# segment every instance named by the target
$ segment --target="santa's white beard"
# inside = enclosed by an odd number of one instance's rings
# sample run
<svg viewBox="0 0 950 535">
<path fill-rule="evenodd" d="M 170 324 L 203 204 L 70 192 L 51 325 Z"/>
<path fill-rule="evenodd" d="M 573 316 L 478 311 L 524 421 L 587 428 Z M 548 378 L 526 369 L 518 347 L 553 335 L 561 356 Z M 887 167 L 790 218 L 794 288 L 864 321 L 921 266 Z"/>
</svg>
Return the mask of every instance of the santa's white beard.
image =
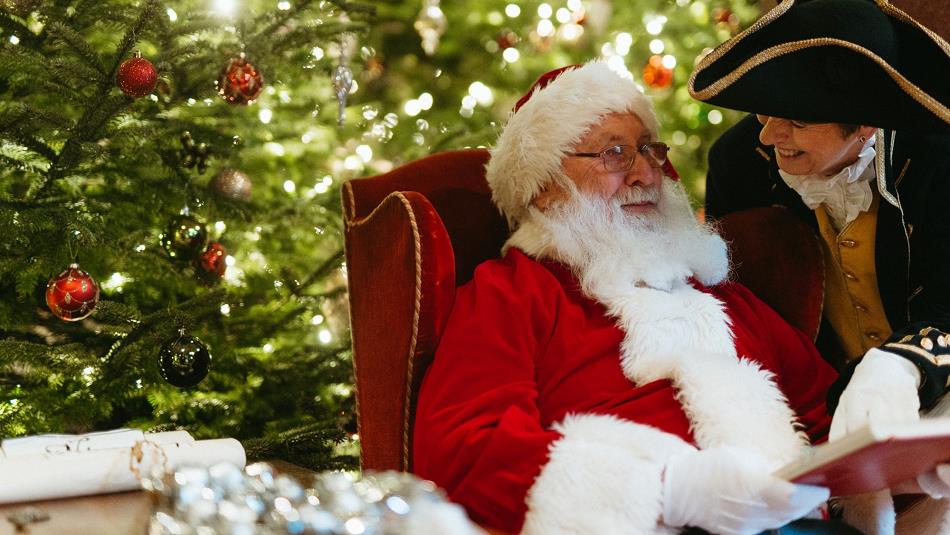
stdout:
<svg viewBox="0 0 950 535">
<path fill-rule="evenodd" d="M 723 302 L 716 295 L 693 288 L 687 281 L 691 277 L 708 286 L 723 281 L 729 272 L 725 242 L 713 229 L 699 223 L 691 212 L 685 192 L 676 184 L 666 180 L 655 212 L 643 215 L 630 214 L 621 209 L 622 204 L 642 200 L 643 192 L 634 189 L 611 201 L 592 199 L 574 192 L 572 200 L 542 212 L 534 208 L 505 245 L 519 248 L 534 258 L 550 258 L 569 266 L 576 274 L 586 295 L 602 305 L 625 335 L 620 345 L 620 363 L 624 374 L 633 384 L 642 385 L 661 379 L 670 379 L 677 390 L 677 398 L 691 423 L 694 438 L 700 449 L 726 444 L 758 450 L 778 466 L 796 456 L 808 439 L 794 428 L 796 417 L 769 372 L 737 354 L 731 321 Z"/>
<path fill-rule="evenodd" d="M 580 280 L 585 293 L 597 299 L 627 293 L 633 287 L 647 287 L 669 291 L 683 284 L 692 276 L 706 285 L 716 284 L 727 277 L 729 269 L 727 252 L 724 240 L 710 227 L 699 223 L 692 213 L 686 193 L 676 182 L 665 180 L 655 210 L 647 214 L 633 214 L 622 209 L 623 204 L 652 200 L 648 191 L 636 186 L 608 200 L 573 191 L 570 200 L 551 206 L 543 212 L 533 207 L 507 244 L 521 249 L 533 256 L 551 258 L 571 267 Z"/>
</svg>

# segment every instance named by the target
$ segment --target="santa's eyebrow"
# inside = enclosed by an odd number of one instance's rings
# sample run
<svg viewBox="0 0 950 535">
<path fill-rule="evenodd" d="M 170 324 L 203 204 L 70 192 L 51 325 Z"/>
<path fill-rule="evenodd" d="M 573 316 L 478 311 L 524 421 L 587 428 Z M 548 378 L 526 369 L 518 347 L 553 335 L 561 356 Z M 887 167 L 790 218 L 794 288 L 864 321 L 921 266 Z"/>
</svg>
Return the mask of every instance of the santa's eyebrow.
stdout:
<svg viewBox="0 0 950 535">
<path fill-rule="evenodd" d="M 627 144 L 627 139 L 617 134 L 611 134 L 609 138 L 601 142 L 600 145 L 602 148 L 606 148 L 620 144 Z"/>
</svg>

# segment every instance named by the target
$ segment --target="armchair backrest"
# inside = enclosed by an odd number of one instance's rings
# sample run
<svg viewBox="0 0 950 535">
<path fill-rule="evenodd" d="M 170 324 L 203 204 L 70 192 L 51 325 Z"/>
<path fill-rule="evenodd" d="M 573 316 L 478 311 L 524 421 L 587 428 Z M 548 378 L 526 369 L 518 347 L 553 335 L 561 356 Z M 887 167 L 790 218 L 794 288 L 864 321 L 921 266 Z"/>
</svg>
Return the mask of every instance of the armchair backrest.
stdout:
<svg viewBox="0 0 950 535">
<path fill-rule="evenodd" d="M 342 191 L 347 269 L 362 469 L 410 470 L 413 414 L 417 389 L 432 358 L 454 300 L 456 286 L 469 280 L 476 265 L 498 255 L 509 230 L 490 199 L 490 192 L 484 178 L 484 166 L 489 156 L 486 149 L 468 149 L 435 154 L 409 163 L 383 175 L 346 182 Z"/>
</svg>

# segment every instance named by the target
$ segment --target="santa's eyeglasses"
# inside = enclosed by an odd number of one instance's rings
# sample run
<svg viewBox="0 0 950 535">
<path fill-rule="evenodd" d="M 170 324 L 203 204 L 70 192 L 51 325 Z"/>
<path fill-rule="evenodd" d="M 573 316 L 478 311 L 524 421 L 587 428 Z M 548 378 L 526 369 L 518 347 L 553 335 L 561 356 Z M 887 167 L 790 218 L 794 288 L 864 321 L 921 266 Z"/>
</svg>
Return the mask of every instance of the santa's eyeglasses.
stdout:
<svg viewBox="0 0 950 535">
<path fill-rule="evenodd" d="M 592 158 L 596 157 L 601 159 L 605 172 L 624 172 L 629 170 L 633 165 L 638 154 L 644 157 L 649 165 L 654 168 L 661 168 L 667 161 L 669 146 L 662 142 L 645 143 L 637 147 L 626 145 L 615 145 L 598 152 L 586 152 L 568 153 L 569 156 Z"/>
</svg>

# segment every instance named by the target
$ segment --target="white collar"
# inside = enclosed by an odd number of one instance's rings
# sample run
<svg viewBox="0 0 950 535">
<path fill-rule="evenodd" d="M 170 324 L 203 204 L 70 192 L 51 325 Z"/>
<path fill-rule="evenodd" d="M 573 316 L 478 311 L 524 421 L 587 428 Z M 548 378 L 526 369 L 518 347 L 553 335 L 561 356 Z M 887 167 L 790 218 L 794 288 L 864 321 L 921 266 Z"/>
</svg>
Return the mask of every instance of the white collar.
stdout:
<svg viewBox="0 0 950 535">
<path fill-rule="evenodd" d="M 826 208 L 834 226 L 839 231 L 856 218 L 860 213 L 868 210 L 873 199 L 872 183 L 876 173 L 873 163 L 876 152 L 874 146 L 876 139 L 872 136 L 865 144 L 854 163 L 846 167 L 833 176 L 809 175 L 793 175 L 779 169 L 779 173 L 786 184 L 798 193 L 806 205 L 813 210 L 823 204 Z"/>
</svg>

